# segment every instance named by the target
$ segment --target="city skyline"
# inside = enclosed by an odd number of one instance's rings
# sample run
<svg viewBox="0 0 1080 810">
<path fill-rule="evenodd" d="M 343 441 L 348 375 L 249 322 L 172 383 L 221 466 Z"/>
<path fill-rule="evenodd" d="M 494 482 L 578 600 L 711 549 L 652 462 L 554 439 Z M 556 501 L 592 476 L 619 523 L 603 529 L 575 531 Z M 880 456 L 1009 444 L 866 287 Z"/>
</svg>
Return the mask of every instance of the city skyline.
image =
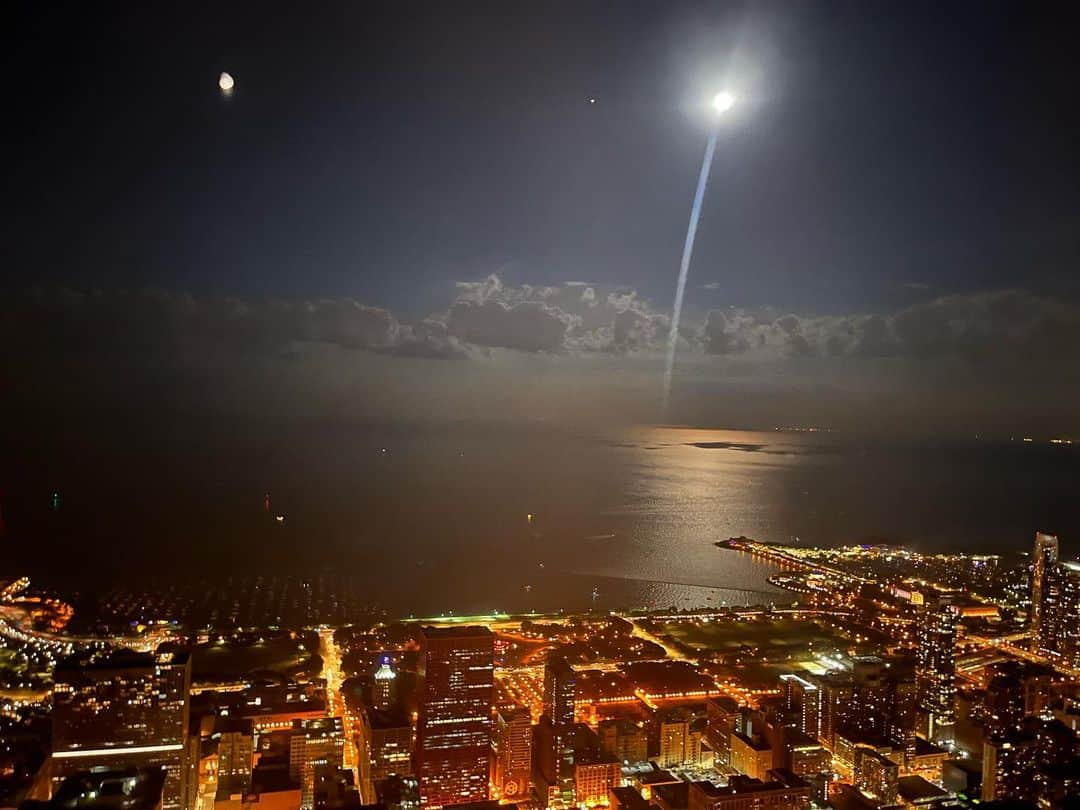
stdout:
<svg viewBox="0 0 1080 810">
<path fill-rule="evenodd" d="M 1080 162 L 1072 22 L 1061 7 L 1002 0 L 896 3 L 760 0 L 390 3 L 111 5 L 92 2 L 16 7 L 5 74 L 12 205 L 4 224 L 0 304 L 0 810 L 1075 810 L 1080 800 L 1080 376 Z"/>
</svg>

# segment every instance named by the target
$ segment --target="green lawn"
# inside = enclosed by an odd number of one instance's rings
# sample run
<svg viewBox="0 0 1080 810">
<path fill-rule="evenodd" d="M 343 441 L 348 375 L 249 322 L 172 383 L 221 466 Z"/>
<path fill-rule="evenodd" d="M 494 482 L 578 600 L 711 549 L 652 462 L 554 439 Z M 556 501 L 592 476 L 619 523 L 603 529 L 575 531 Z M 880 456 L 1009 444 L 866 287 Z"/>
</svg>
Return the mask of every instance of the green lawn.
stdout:
<svg viewBox="0 0 1080 810">
<path fill-rule="evenodd" d="M 211 677 L 241 677 L 257 670 L 272 670 L 284 673 L 294 670 L 310 658 L 313 651 L 309 649 L 305 651 L 300 650 L 301 641 L 287 638 L 271 638 L 263 642 L 243 643 L 226 642 L 204 645 L 194 648 L 192 657 L 193 677 L 197 679 Z"/>
<path fill-rule="evenodd" d="M 732 652 L 744 645 L 772 648 L 778 650 L 789 647 L 803 649 L 811 642 L 824 645 L 832 643 L 844 644 L 842 640 L 831 631 L 810 621 L 803 621 L 786 618 L 779 618 L 765 621 L 714 621 L 703 625 L 692 621 L 680 622 L 669 622 L 662 625 L 662 632 L 681 642 L 699 650 L 713 650 L 721 652 Z"/>
</svg>

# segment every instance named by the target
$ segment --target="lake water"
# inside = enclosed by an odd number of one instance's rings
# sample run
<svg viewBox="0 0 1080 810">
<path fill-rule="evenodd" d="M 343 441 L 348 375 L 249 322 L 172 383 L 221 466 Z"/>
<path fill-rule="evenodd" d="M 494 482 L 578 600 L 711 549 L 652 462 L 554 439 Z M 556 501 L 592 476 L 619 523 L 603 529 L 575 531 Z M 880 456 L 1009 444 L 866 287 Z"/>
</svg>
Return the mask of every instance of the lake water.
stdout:
<svg viewBox="0 0 1080 810">
<path fill-rule="evenodd" d="M 1080 446 L 1014 443 L 873 441 L 834 434 L 768 433 L 645 427 L 599 435 L 540 427 L 526 429 L 332 429 L 267 442 L 239 433 L 168 438 L 106 462 L 116 476 L 100 477 L 93 459 L 60 458 L 48 466 L 27 463 L 28 475 L 5 495 L 9 568 L 55 581 L 97 584 L 173 577 L 189 581 L 326 571 L 348 578 L 372 602 L 394 613 L 470 612 L 753 603 L 788 598 L 765 583 L 772 569 L 743 555 L 715 548 L 714 541 L 741 534 L 764 540 L 828 545 L 883 540 L 931 550 L 1006 552 L 1027 548 L 1036 529 L 1060 532 L 1065 555 L 1080 548 Z M 61 479 L 61 510 L 48 509 L 48 491 Z"/>
</svg>

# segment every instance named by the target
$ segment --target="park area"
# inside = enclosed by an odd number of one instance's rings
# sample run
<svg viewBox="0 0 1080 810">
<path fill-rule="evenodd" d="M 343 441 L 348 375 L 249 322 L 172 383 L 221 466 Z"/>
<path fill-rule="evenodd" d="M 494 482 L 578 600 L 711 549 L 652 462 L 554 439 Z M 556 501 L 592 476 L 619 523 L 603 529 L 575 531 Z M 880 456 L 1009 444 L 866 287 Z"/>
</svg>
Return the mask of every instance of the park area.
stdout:
<svg viewBox="0 0 1080 810">
<path fill-rule="evenodd" d="M 193 679 L 199 681 L 219 679 L 240 678 L 257 671 L 272 672 L 288 676 L 305 669 L 318 668 L 318 662 L 312 660 L 316 651 L 311 643 L 305 644 L 301 638 L 292 638 L 286 634 L 261 638 L 224 639 L 194 648 L 192 657 Z"/>
<path fill-rule="evenodd" d="M 691 619 L 663 622 L 658 625 L 657 634 L 668 638 L 697 655 L 710 652 L 723 656 L 754 650 L 756 656 L 786 658 L 824 652 L 848 646 L 844 638 L 834 631 L 815 621 L 785 617 L 757 617 L 749 619 L 726 618 L 717 620 Z"/>
</svg>

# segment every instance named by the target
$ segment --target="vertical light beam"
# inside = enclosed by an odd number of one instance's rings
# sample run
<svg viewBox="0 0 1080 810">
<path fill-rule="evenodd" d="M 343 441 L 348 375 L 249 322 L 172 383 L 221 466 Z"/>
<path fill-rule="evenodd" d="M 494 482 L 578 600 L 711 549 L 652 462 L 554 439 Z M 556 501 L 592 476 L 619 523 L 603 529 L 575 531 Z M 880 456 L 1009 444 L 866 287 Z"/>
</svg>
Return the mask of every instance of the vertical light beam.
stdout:
<svg viewBox="0 0 1080 810">
<path fill-rule="evenodd" d="M 699 218 L 719 130 L 714 129 L 707 144 L 694 199 L 679 272 L 667 345 L 662 397 L 662 405 L 663 419 L 667 420 L 681 311 L 688 272 L 693 250 Z"/>
</svg>

